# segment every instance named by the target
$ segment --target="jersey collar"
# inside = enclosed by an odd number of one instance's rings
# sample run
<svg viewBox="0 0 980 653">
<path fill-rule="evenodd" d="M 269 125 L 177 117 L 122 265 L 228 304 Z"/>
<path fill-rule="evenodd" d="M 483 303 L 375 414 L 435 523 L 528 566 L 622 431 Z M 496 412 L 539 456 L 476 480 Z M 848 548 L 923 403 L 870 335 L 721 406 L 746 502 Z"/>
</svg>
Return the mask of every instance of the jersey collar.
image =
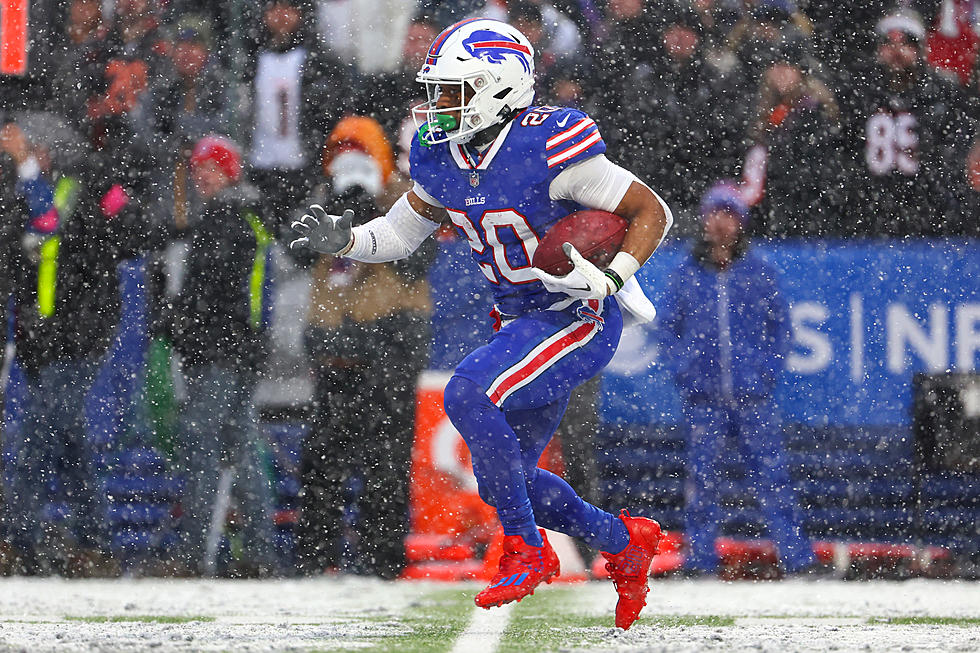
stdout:
<svg viewBox="0 0 980 653">
<path fill-rule="evenodd" d="M 478 170 L 486 170 L 502 146 L 513 124 L 513 120 L 511 120 L 503 128 L 490 145 L 476 160 L 471 162 L 471 159 L 461 145 L 454 143 L 448 145 L 454 161 L 460 169 L 469 170 L 473 169 Z"/>
</svg>

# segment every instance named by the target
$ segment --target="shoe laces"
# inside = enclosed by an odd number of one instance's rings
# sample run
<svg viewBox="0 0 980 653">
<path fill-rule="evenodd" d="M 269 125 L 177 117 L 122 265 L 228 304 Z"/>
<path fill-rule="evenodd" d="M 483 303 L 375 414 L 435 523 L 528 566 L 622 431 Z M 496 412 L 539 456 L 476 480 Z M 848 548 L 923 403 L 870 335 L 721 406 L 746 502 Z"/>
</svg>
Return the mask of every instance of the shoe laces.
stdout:
<svg viewBox="0 0 980 653">
<path fill-rule="evenodd" d="M 616 575 L 618 570 L 612 561 L 605 564 L 606 571 L 609 572 L 615 588 L 618 594 L 627 598 L 640 600 L 645 607 L 646 604 L 645 598 L 649 590 L 644 578 L 633 578 Z"/>
</svg>

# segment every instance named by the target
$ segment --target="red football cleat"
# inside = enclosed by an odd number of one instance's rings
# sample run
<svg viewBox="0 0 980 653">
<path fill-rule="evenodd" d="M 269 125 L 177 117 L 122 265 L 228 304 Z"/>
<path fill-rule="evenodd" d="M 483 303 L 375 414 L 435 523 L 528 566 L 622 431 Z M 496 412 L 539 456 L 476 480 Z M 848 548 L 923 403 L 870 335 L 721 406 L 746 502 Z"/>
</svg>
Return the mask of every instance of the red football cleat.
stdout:
<svg viewBox="0 0 980 653">
<path fill-rule="evenodd" d="M 503 546 L 504 552 L 500 559 L 498 572 L 487 587 L 474 598 L 477 606 L 487 609 L 514 601 L 518 601 L 532 593 L 541 582 L 550 583 L 553 578 L 559 575 L 559 559 L 550 545 L 544 531 L 539 529 L 543 539 L 544 547 L 534 547 L 526 544 L 522 536 L 505 536 Z"/>
<path fill-rule="evenodd" d="M 652 558 L 657 552 L 662 533 L 658 523 L 650 519 L 630 516 L 627 510 L 622 510 L 620 516 L 630 535 L 629 543 L 623 551 L 617 554 L 601 552 L 607 561 L 606 568 L 609 572 L 615 585 L 619 598 L 616 608 L 615 626 L 627 630 L 633 624 L 646 603 L 645 599 L 649 590 L 647 580 Z"/>
</svg>

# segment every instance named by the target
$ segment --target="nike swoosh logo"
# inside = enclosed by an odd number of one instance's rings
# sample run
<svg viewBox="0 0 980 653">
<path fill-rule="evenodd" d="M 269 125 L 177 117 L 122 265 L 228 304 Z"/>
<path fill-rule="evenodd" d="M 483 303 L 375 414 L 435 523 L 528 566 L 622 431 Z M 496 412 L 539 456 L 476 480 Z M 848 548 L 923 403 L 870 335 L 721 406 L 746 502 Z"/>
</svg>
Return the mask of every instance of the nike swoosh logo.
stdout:
<svg viewBox="0 0 980 653">
<path fill-rule="evenodd" d="M 557 120 L 557 125 L 561 128 L 563 128 L 566 124 L 570 116 L 566 115 L 562 120 L 558 121 Z"/>
<path fill-rule="evenodd" d="M 582 287 L 569 287 L 570 290 L 577 291 L 587 291 L 591 290 L 589 286 L 584 286 Z"/>
</svg>

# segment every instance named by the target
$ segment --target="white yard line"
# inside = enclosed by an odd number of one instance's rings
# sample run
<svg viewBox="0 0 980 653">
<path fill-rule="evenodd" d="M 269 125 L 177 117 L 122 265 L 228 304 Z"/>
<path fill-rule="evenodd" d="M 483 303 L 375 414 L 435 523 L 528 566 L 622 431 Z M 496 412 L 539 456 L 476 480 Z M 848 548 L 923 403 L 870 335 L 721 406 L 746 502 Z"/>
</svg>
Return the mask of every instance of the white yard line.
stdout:
<svg viewBox="0 0 980 653">
<path fill-rule="evenodd" d="M 510 603 L 503 606 L 489 609 L 475 608 L 470 624 L 457 640 L 450 653 L 472 653 L 476 651 L 483 653 L 493 653 L 497 648 L 505 631 L 516 603 Z"/>
</svg>

